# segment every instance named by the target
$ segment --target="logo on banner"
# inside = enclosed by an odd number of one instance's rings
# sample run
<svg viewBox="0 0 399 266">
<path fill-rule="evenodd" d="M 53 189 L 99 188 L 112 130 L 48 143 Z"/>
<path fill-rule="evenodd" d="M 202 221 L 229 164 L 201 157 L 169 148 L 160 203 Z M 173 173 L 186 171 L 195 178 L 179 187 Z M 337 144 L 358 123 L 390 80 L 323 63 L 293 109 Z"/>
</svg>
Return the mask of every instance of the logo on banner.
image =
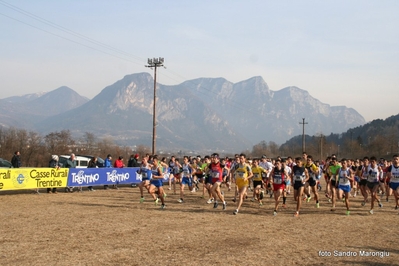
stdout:
<svg viewBox="0 0 399 266">
<path fill-rule="evenodd" d="M 80 184 L 80 185 L 85 183 L 88 184 L 97 182 L 100 178 L 100 176 L 98 173 L 84 174 L 86 173 L 82 170 L 77 173 L 72 173 L 72 182 L 75 183 Z"/>
<path fill-rule="evenodd" d="M 14 187 L 18 188 L 22 188 L 26 187 L 29 179 L 29 174 L 23 172 L 19 172 L 12 176 L 12 180 Z"/>
<path fill-rule="evenodd" d="M 110 181 L 114 183 L 116 182 L 117 183 L 125 181 L 128 181 L 130 176 L 129 173 L 119 173 L 115 170 L 111 171 L 113 172 L 107 172 L 107 181 Z"/>
</svg>

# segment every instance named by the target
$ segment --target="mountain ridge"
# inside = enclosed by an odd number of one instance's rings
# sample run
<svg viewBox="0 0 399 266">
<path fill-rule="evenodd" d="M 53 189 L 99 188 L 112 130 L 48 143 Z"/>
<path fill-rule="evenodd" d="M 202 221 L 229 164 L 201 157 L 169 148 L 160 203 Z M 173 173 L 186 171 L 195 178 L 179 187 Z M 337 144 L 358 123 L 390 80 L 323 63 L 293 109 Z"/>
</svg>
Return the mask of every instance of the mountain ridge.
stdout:
<svg viewBox="0 0 399 266">
<path fill-rule="evenodd" d="M 339 132 L 365 123 L 364 118 L 353 108 L 330 106 L 314 98 L 305 90 L 292 86 L 273 92 L 261 76 L 257 76 L 235 83 L 222 78 L 199 78 L 185 81 L 177 85 L 167 85 L 157 84 L 157 147 L 165 149 L 199 149 L 203 150 L 215 148 L 233 151 L 251 149 L 252 145 L 264 140 L 280 143 L 303 131 L 299 123 L 306 116 L 307 133 L 332 130 Z M 130 146 L 142 144 L 150 146 L 152 135 L 153 79 L 150 74 L 144 72 L 128 75 L 101 90 L 93 99 L 82 101 L 83 96 L 77 97 L 72 89 L 61 98 L 68 99 L 69 107 L 63 109 L 58 107 L 59 113 L 38 108 L 33 113 L 39 116 L 34 119 L 34 125 L 29 124 L 29 127 L 45 134 L 57 130 L 70 129 L 74 134 L 81 135 L 85 132 L 92 132 L 100 136 L 111 135 L 119 142 Z M 30 102 L 34 107 L 36 103 L 54 102 L 61 92 L 50 92 Z M 4 124 L 0 116 L 0 123 Z"/>
</svg>

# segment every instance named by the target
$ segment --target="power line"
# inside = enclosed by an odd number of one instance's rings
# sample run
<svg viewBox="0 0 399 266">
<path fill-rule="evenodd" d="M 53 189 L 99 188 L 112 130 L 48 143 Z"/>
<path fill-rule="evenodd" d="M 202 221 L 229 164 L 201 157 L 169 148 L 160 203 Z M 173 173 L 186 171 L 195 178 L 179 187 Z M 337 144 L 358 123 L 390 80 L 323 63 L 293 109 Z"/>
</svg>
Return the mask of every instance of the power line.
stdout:
<svg viewBox="0 0 399 266">
<path fill-rule="evenodd" d="M 57 24 L 41 17 L 31 13 L 18 7 L 6 2 L 2 0 L 0 0 L 0 4 L 1 4 L 20 13 L 36 20 L 47 25 L 57 29 L 74 36 L 87 41 L 91 43 L 114 51 L 118 53 L 132 57 L 141 62 L 145 59 L 136 56 L 127 52 L 114 47 L 86 36 L 74 31 Z"/>
</svg>

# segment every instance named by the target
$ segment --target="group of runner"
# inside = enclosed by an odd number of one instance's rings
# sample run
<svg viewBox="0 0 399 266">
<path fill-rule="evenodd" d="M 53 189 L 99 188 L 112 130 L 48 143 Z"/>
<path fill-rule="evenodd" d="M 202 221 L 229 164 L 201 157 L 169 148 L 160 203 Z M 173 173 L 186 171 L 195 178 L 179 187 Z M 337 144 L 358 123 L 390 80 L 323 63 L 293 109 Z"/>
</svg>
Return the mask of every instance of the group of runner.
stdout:
<svg viewBox="0 0 399 266">
<path fill-rule="evenodd" d="M 285 208 L 287 197 L 291 192 L 292 186 L 296 207 L 293 217 L 299 217 L 302 201 L 310 202 L 314 198 L 316 208 L 320 208 L 320 199 L 319 192 L 323 189 L 319 181 L 323 175 L 326 181 L 325 194 L 331 206 L 331 211 L 335 212 L 337 200 L 342 200 L 346 207 L 346 215 L 350 215 L 350 207 L 349 198 L 361 194 L 363 198 L 362 206 L 369 202 L 371 206 L 369 213 L 373 215 L 376 202 L 382 209 L 383 205 L 379 194 L 386 196 L 386 202 L 393 193 L 396 202 L 395 209 L 399 209 L 399 155 L 394 155 L 392 161 L 381 159 L 378 163 L 375 157 L 365 157 L 361 160 L 342 159 L 338 161 L 335 155 L 327 158 L 324 162 L 314 161 L 312 156 L 305 153 L 294 160 L 290 157 L 271 160 L 264 155 L 257 159 L 247 159 L 245 154 L 236 154 L 233 159 L 225 158 L 220 158 L 217 152 L 210 156 L 200 157 L 192 157 L 184 156 L 181 164 L 178 158 L 172 156 L 168 164 L 164 158 L 161 162 L 156 155 L 144 157 L 138 172 L 141 176 L 142 180 L 139 185 L 141 196 L 140 203 L 144 202 L 144 187 L 157 205 L 161 199 L 161 209 L 165 208 L 165 200 L 166 194 L 163 188 L 164 180 L 168 178 L 169 190 L 173 190 L 176 195 L 176 184 L 180 184 L 178 203 L 184 203 L 186 185 L 192 193 L 202 189 L 202 198 L 208 198 L 207 204 L 213 203 L 213 208 L 218 208 L 220 202 L 224 211 L 227 205 L 224 194 L 220 189 L 224 185 L 228 190 L 235 189 L 233 201 L 236 205 L 233 215 L 237 215 L 240 211 L 243 201 L 249 197 L 251 201 L 256 202 L 261 206 L 266 193 L 275 200 L 273 215 L 277 215 L 280 208 Z M 250 190 L 253 195 L 248 195 Z"/>
</svg>

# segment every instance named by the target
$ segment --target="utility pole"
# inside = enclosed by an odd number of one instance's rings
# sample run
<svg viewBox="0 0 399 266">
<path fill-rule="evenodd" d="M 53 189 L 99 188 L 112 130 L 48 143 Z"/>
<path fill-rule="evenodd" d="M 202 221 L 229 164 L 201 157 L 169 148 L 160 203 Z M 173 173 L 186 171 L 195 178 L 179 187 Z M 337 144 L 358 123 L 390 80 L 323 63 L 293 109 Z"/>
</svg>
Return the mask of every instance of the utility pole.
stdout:
<svg viewBox="0 0 399 266">
<path fill-rule="evenodd" d="M 156 149 L 156 79 L 157 67 L 162 67 L 164 62 L 164 58 L 158 57 L 160 58 L 152 58 L 154 59 L 148 58 L 148 65 L 147 65 L 144 67 L 154 68 L 154 89 L 153 108 L 153 126 L 152 145 L 152 154 L 155 155 Z"/>
<path fill-rule="evenodd" d="M 323 134 L 321 134 L 320 137 L 320 161 L 323 160 L 322 153 L 323 155 Z"/>
<path fill-rule="evenodd" d="M 302 124 L 303 128 L 302 135 L 302 153 L 305 152 L 305 124 L 308 124 L 307 122 L 305 123 L 305 118 L 302 118 L 303 121 L 298 123 L 301 124 Z"/>
</svg>

